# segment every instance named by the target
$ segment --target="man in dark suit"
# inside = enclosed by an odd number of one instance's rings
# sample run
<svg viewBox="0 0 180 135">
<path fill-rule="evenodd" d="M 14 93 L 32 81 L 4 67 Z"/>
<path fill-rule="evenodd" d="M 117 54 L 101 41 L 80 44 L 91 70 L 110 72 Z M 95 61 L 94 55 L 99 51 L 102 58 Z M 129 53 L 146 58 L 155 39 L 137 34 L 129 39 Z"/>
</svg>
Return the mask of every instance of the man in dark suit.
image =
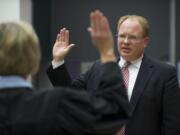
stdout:
<svg viewBox="0 0 180 135">
<path fill-rule="evenodd" d="M 101 25 L 97 23 L 93 26 L 101 27 L 100 31 L 92 27 L 91 29 L 94 34 L 92 38 L 95 46 L 99 52 L 102 65 L 100 66 L 101 70 L 97 75 L 98 82 L 96 91 L 93 96 L 89 94 L 84 89 L 73 89 L 62 87 L 50 90 L 33 90 L 32 86 L 27 80 L 29 75 L 37 73 L 40 61 L 40 52 L 38 39 L 34 31 L 31 26 L 24 22 L 9 22 L 0 24 L 0 104 L 0 135 L 102 135 L 114 135 L 120 127 L 127 122 L 129 116 L 128 113 L 128 100 L 124 88 L 125 88 L 121 77 L 121 73 L 116 63 L 116 59 L 113 51 L 113 45 L 112 34 L 109 28 L 107 19 L 99 12 L 92 12 L 93 16 L 97 18 L 98 22 L 101 21 Z M 69 31 L 64 28 L 57 37 L 57 41 L 62 45 L 66 45 L 68 41 Z M 97 33 L 103 33 L 107 33 L 103 36 L 97 36 Z M 109 42 L 104 43 L 104 39 Z"/>
<path fill-rule="evenodd" d="M 153 59 L 146 55 L 144 51 L 148 44 L 149 36 L 149 26 L 148 22 L 144 17 L 135 15 L 128 15 L 120 18 L 117 29 L 118 33 L 117 38 L 117 42 L 118 50 L 121 56 L 118 61 L 119 66 L 123 70 L 126 65 L 126 63 L 130 63 L 126 70 L 128 74 L 128 80 L 127 87 L 127 92 L 130 103 L 130 112 L 132 116 L 127 125 L 125 125 L 125 134 L 128 135 L 180 135 L 180 91 L 178 88 L 178 82 L 175 67 L 172 66 Z M 93 94 L 97 88 L 97 84 L 98 80 L 95 78 L 97 73 L 101 70 L 100 68 L 101 62 L 95 62 L 91 68 L 84 74 L 75 80 L 72 80 L 66 69 L 65 64 L 61 63 L 58 61 L 53 61 L 52 65 L 48 68 L 47 73 L 53 85 L 70 86 L 78 88 L 86 88 L 89 92 Z M 53 54 L 53 58 L 58 57 L 58 55 Z M 121 134 L 121 131 L 118 133 Z"/>
</svg>

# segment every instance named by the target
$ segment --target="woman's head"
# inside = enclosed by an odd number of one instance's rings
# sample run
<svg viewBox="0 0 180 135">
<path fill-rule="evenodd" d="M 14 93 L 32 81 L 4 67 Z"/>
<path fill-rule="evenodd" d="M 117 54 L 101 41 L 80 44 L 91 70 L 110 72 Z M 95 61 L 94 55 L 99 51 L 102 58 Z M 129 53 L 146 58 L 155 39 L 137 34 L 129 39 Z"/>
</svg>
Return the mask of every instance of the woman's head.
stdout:
<svg viewBox="0 0 180 135">
<path fill-rule="evenodd" d="M 22 21 L 17 21 L 19 22 L 13 22 L 1 23 L 0 26 L 0 71 L 0 75 L 19 75 L 25 77 L 26 77 L 30 74 L 35 74 L 38 70 L 41 57 L 39 42 L 38 38 L 34 30 L 31 25 L 27 23 Z"/>
</svg>

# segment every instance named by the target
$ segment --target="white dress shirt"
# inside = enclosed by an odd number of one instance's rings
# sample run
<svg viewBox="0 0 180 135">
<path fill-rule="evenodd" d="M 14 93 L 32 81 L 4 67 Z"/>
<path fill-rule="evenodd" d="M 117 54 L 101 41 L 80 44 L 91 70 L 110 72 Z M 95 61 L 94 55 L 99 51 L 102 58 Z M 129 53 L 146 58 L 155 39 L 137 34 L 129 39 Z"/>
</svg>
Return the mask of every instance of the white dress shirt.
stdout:
<svg viewBox="0 0 180 135">
<path fill-rule="evenodd" d="M 53 69 L 55 69 L 64 64 L 64 60 L 62 61 L 56 62 L 52 61 L 52 65 Z"/>
<path fill-rule="evenodd" d="M 143 56 L 133 61 L 130 61 L 131 63 L 129 67 L 128 66 L 129 74 L 129 79 L 128 88 L 127 93 L 128 91 L 128 97 L 129 101 L 130 101 L 132 94 L 136 79 L 137 79 L 137 76 L 141 65 Z M 119 65 L 121 69 L 125 66 L 126 60 L 121 57 L 119 62 L 118 65 Z"/>
</svg>

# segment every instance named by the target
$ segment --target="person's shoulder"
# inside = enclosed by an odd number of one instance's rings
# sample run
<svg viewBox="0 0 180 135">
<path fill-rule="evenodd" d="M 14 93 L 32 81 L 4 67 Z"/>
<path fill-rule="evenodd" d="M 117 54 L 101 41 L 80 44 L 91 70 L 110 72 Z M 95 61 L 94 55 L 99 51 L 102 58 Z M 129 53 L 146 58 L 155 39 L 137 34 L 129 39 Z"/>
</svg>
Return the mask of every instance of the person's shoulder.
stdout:
<svg viewBox="0 0 180 135">
<path fill-rule="evenodd" d="M 66 88 L 62 87 L 56 87 L 52 88 L 43 88 L 37 89 L 39 88 L 34 88 L 30 94 L 26 96 L 29 97 L 30 101 L 31 99 L 33 100 L 37 100 L 35 99 L 43 101 L 44 100 L 55 100 L 64 96 L 66 94 L 65 90 L 66 92 Z"/>
<path fill-rule="evenodd" d="M 156 58 L 150 56 L 146 56 L 146 60 L 147 58 L 150 62 L 151 60 L 151 64 L 152 63 L 155 65 L 162 67 L 172 68 L 175 66 L 168 61 L 163 61 Z"/>
<path fill-rule="evenodd" d="M 70 102 L 74 100 L 74 101 L 77 100 L 89 100 L 85 98 L 89 97 L 87 96 L 87 92 L 83 89 L 75 89 L 68 87 L 53 87 L 55 88 L 51 88 L 40 90 L 38 90 L 40 91 L 36 93 L 36 96 L 39 95 L 38 97 L 41 97 L 45 104 L 46 103 L 50 105 L 54 104 L 53 105 L 53 106 L 65 104 L 68 102 L 70 103 Z"/>
<path fill-rule="evenodd" d="M 34 89 L 34 91 L 30 93 L 29 92 L 29 97 L 28 95 L 24 98 L 26 98 L 25 101 L 30 103 L 35 106 L 41 108 L 43 108 L 43 106 L 47 107 L 44 109 L 49 109 L 49 108 L 58 106 L 64 102 L 69 99 L 70 94 L 74 93 L 73 92 L 70 88 L 62 87 L 55 87 L 53 88 L 48 88 Z"/>
<path fill-rule="evenodd" d="M 150 56 L 146 56 L 146 60 L 147 58 L 148 60 L 153 66 L 163 69 L 174 69 L 175 67 L 175 66 L 171 64 L 171 63 L 167 61 L 163 61 L 156 58 Z"/>
<path fill-rule="evenodd" d="M 37 89 L 34 90 L 33 95 L 46 96 L 44 97 L 50 96 L 54 96 L 52 97 L 57 96 L 63 95 L 67 92 L 65 92 L 67 88 L 66 87 L 62 87 L 58 86 L 60 87 L 47 88 L 43 88 Z"/>
<path fill-rule="evenodd" d="M 88 65 L 86 66 L 88 70 L 92 70 L 97 69 L 102 65 L 101 61 L 99 59 L 88 63 Z"/>
</svg>

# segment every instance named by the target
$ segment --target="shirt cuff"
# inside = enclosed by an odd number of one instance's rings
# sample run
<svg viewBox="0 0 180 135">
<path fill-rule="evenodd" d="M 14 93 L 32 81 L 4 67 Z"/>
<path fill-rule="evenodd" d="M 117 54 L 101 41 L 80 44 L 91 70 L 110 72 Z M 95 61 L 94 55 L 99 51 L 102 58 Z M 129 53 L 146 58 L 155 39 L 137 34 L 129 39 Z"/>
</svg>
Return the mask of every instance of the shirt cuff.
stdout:
<svg viewBox="0 0 180 135">
<path fill-rule="evenodd" d="M 64 60 L 62 61 L 56 62 L 52 61 L 52 68 L 55 69 L 59 67 L 64 64 Z"/>
</svg>

